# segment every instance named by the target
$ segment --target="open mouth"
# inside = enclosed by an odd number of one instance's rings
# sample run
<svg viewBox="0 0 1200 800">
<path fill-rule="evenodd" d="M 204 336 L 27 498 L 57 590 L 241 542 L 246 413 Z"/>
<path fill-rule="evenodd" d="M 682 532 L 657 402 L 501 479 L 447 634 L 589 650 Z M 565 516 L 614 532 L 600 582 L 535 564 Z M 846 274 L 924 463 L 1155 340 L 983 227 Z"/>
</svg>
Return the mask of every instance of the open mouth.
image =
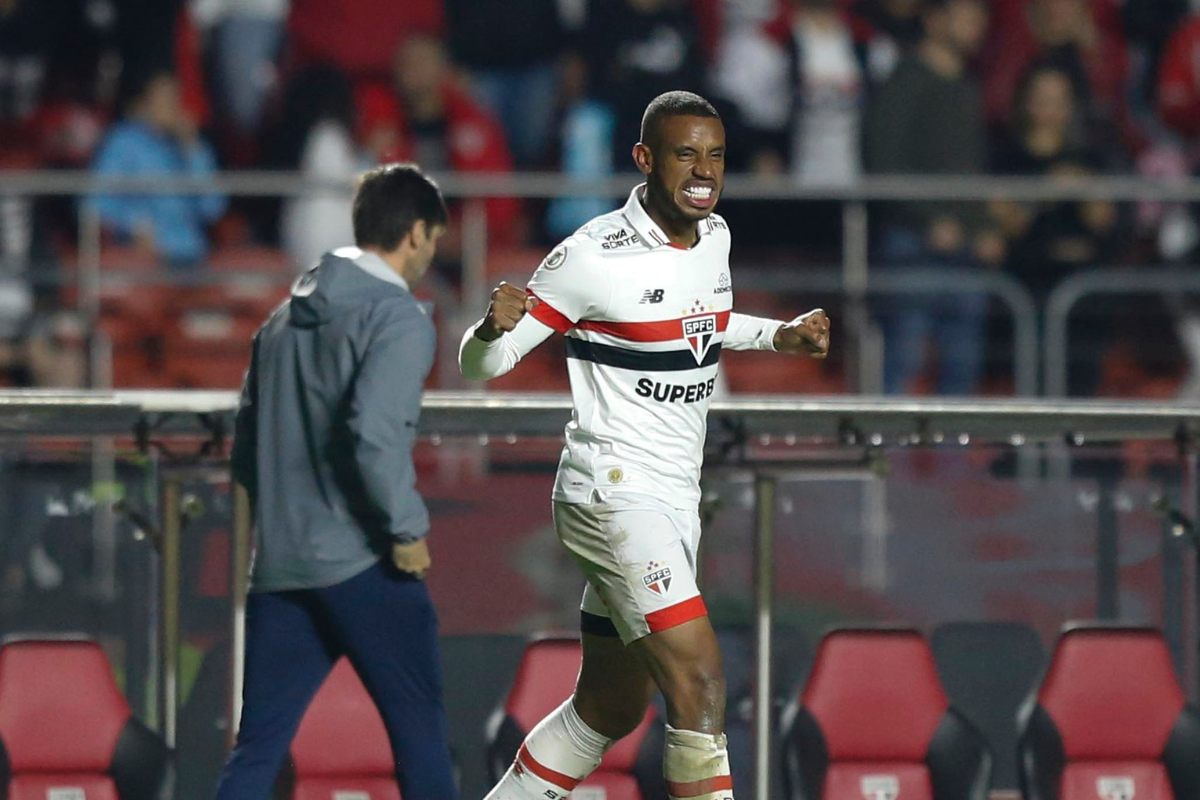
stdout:
<svg viewBox="0 0 1200 800">
<path fill-rule="evenodd" d="M 706 209 L 711 207 L 715 202 L 717 197 L 715 187 L 710 184 L 690 183 L 684 186 L 682 190 L 682 194 L 686 204 L 697 209 Z"/>
</svg>

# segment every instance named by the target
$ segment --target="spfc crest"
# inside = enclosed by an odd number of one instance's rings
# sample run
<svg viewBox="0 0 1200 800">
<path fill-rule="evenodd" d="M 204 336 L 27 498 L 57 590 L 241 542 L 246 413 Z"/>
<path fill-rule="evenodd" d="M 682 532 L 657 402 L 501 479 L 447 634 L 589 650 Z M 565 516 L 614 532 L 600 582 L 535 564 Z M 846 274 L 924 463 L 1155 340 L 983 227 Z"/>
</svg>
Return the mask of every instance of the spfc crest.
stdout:
<svg viewBox="0 0 1200 800">
<path fill-rule="evenodd" d="M 669 566 L 659 565 L 658 563 L 652 562 L 648 567 L 649 573 L 643 577 L 645 586 L 651 591 L 660 596 L 664 596 L 668 593 L 672 580 L 672 574 Z"/>
<path fill-rule="evenodd" d="M 892 775 L 866 775 L 861 778 L 861 794 L 864 800 L 897 800 L 899 793 L 899 781 L 897 777 Z"/>
<path fill-rule="evenodd" d="M 685 341 L 695 357 L 698 364 L 702 364 L 712 344 L 717 332 L 717 318 L 714 313 L 704 314 L 682 318 L 683 336 Z"/>
<path fill-rule="evenodd" d="M 1135 780 L 1131 777 L 1100 777 L 1097 782 L 1098 796 L 1104 800 L 1132 800 L 1135 796 Z"/>
</svg>

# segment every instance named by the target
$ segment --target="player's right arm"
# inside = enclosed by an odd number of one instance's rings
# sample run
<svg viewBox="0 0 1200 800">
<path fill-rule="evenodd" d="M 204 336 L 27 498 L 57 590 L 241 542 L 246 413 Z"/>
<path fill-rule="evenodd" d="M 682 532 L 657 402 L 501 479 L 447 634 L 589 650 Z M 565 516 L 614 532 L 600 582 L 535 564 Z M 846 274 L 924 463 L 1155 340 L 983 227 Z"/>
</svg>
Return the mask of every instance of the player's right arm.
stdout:
<svg viewBox="0 0 1200 800">
<path fill-rule="evenodd" d="M 592 250 L 594 244 L 578 237 L 571 237 L 552 251 L 532 277 L 528 291 L 503 283 L 493 292 L 487 314 L 481 321 L 467 330 L 461 343 L 459 357 L 460 370 L 467 379 L 482 380 L 498 377 L 510 371 L 521 359 L 555 332 L 566 333 L 581 319 L 602 316 L 607 310 L 610 298 L 610 283 L 607 271 Z"/>
<path fill-rule="evenodd" d="M 470 380 L 483 380 L 498 377 L 508 372 L 529 352 L 555 332 L 553 328 L 528 315 L 538 302 L 537 298 L 510 284 L 502 282 L 493 292 L 487 314 L 481 321 L 467 330 L 460 347 L 459 362 L 461 373 Z"/>
</svg>

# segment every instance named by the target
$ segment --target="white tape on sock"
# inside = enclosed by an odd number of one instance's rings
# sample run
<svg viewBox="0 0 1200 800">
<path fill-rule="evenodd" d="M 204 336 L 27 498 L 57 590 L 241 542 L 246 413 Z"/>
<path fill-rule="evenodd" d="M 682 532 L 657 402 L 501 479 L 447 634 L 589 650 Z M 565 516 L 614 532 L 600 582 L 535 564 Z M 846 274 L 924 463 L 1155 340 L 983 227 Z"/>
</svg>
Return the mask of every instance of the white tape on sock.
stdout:
<svg viewBox="0 0 1200 800">
<path fill-rule="evenodd" d="M 733 789 L 727 750 L 727 741 L 724 734 L 713 735 L 667 727 L 664 760 L 664 775 L 668 784 L 668 792 L 671 800 L 733 800 Z"/>
</svg>

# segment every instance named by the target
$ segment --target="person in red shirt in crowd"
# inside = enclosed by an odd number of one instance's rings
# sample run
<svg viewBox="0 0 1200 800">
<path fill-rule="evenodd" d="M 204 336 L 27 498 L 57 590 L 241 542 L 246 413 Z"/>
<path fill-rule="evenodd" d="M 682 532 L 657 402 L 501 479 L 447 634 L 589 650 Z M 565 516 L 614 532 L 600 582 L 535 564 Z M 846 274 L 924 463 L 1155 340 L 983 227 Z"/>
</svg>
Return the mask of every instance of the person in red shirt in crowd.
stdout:
<svg viewBox="0 0 1200 800">
<path fill-rule="evenodd" d="M 298 0 L 293 0 L 289 24 L 289 45 L 298 64 L 329 62 L 337 65 L 353 79 L 368 77 L 380 78 L 390 74 L 396 44 L 416 33 L 442 35 L 445 29 L 443 0 Z"/>
<path fill-rule="evenodd" d="M 985 84 L 985 103 L 989 122 L 996 127 L 1002 126 L 1012 106 L 1018 83 L 1033 62 L 1051 63 L 1071 76 L 1092 116 L 1087 122 L 1093 144 L 1136 153 L 1147 144 L 1146 136 L 1135 125 L 1130 114 L 1127 95 L 1129 82 L 1130 60 L 1119 9 L 1113 0 L 993 0 L 991 34 L 983 52 L 981 63 Z"/>
<path fill-rule="evenodd" d="M 1179 25 L 1168 41 L 1159 69 L 1157 100 L 1158 112 L 1165 123 L 1190 140 L 1200 135 L 1200 14 L 1195 14 Z"/>
<path fill-rule="evenodd" d="M 433 174 L 455 172 L 504 173 L 513 171 L 513 159 L 498 121 L 486 112 L 456 80 L 444 45 L 439 38 L 417 33 L 405 39 L 394 56 L 394 89 L 376 84 L 361 85 L 358 94 L 362 132 L 367 145 L 380 162 L 411 161 Z M 490 243 L 511 244 L 520 239 L 520 205 L 514 198 L 493 198 L 486 201 Z M 456 232 L 461 227 L 454 223 L 449 229 Z"/>
</svg>

